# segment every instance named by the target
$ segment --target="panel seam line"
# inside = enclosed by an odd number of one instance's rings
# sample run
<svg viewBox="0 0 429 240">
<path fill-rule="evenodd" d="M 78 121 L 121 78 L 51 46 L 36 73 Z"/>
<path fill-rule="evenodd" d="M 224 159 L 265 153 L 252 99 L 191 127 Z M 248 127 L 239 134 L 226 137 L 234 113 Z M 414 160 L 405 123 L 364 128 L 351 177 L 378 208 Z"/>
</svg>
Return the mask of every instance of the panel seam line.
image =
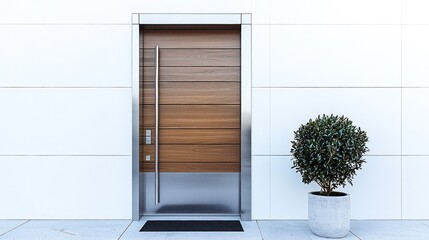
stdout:
<svg viewBox="0 0 429 240">
<path fill-rule="evenodd" d="M 123 232 L 121 233 L 118 239 L 119 240 L 120 240 L 125 233 L 131 225 L 133 222 L 134 221 L 130 221 L 130 222 Z"/>
<path fill-rule="evenodd" d="M 0 238 L 1 237 L 14 230 L 29 222 L 31 220 L 29 220 L 25 221 L 24 223 L 22 223 L 15 227 L 9 230 L 2 234 L 0 234 Z"/>
</svg>

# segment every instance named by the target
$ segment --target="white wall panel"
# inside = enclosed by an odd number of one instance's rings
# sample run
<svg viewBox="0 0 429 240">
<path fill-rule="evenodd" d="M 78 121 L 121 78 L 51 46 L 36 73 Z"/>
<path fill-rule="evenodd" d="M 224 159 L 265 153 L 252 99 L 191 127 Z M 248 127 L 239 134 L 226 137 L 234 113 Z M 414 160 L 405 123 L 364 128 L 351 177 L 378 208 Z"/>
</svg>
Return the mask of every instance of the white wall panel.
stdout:
<svg viewBox="0 0 429 240">
<path fill-rule="evenodd" d="M 429 156 L 403 156 L 402 163 L 403 168 L 402 177 L 403 188 L 402 195 L 403 201 L 402 199 L 403 207 L 402 205 L 403 217 L 405 219 L 428 219 L 429 213 L 429 209 L 426 204 L 429 202 L 429 194 L 427 190 L 427 186 L 429 185 L 429 181 L 427 177 L 429 174 Z"/>
<path fill-rule="evenodd" d="M 270 26 L 266 25 L 253 25 L 252 28 L 252 87 L 270 87 Z"/>
<path fill-rule="evenodd" d="M 271 23 L 274 24 L 400 24 L 401 20 L 401 0 L 362 0 L 358 1 L 352 0 L 327 0 L 323 1 L 317 0 L 290 0 L 286 1 L 282 0 L 271 0 Z"/>
<path fill-rule="evenodd" d="M 270 22 L 270 13 L 271 9 L 270 8 L 270 4 L 271 0 L 252 0 L 252 23 L 255 24 L 269 24 Z"/>
<path fill-rule="evenodd" d="M 109 26 L 93 25 L 0 25 L 0 38 L 2 42 L 0 46 L 0 86 L 84 86 L 97 87 L 101 86 L 116 87 L 131 87 L 131 27 L 124 25 Z"/>
<path fill-rule="evenodd" d="M 131 219 L 131 157 L 85 156 L 68 157 L 64 156 L 0 156 L 0 179 L 2 194 L 0 201 L 0 219 L 7 219 Z"/>
<path fill-rule="evenodd" d="M 270 178 L 271 193 L 270 199 L 271 205 L 271 219 L 307 219 L 308 192 L 321 190 L 317 185 L 313 183 L 309 185 L 302 183 L 302 179 L 300 174 L 296 173 L 294 169 L 291 169 L 292 165 L 291 156 L 271 156 L 271 180 Z"/>
<path fill-rule="evenodd" d="M 270 147 L 269 143 L 270 139 L 270 119 L 270 97 L 269 92 L 271 91 L 267 88 L 253 88 L 252 91 L 252 155 L 269 155 Z"/>
<path fill-rule="evenodd" d="M 252 156 L 252 190 L 252 219 L 256 220 L 259 219 L 270 219 L 270 156 Z"/>
<path fill-rule="evenodd" d="M 305 124 L 310 118 L 313 119 L 319 115 L 326 114 L 344 115 L 352 120 L 354 124 L 366 131 L 369 138 L 370 155 L 401 155 L 401 94 L 400 89 L 387 89 L 379 88 L 375 89 L 365 88 L 340 88 L 332 89 L 320 88 L 298 89 L 271 89 L 271 154 L 276 155 L 283 155 L 290 154 L 291 142 L 294 136 L 292 132 L 297 130 L 301 124 Z"/>
<path fill-rule="evenodd" d="M 402 20 L 403 24 L 429 24 L 429 17 L 428 13 L 429 9 L 429 1 L 425 0 L 403 0 L 402 3 Z"/>
<path fill-rule="evenodd" d="M 77 23 L 82 24 L 92 23 L 129 24 L 131 21 L 131 0 L 93 0 L 89 1 L 83 0 L 66 1 L 44 0 L 33 1 L 31 0 L 2 0 L 0 3 L 0 23 L 43 23 L 41 24 L 50 23 L 58 24 L 69 23 L 73 24 Z"/>
<path fill-rule="evenodd" d="M 357 174 L 354 181 L 354 186 L 348 185 L 345 189 L 341 188 L 336 190 L 351 193 L 351 219 L 400 219 L 401 215 L 401 157 L 366 157 L 367 162 Z M 306 219 L 308 203 L 307 193 L 311 191 L 318 191 L 320 188 L 317 184 L 313 183 L 306 185 L 302 182 L 301 175 L 291 168 L 292 164 L 291 157 L 287 156 L 279 157 L 280 156 L 271 157 L 271 161 L 271 219 Z M 380 180 L 380 168 L 384 169 L 386 174 Z"/>
<path fill-rule="evenodd" d="M 63 89 L 51 88 L 0 88 L 0 111 L 3 115 L 0 119 L 0 155 L 131 155 L 131 89 L 116 89 L 106 88 L 102 89 L 84 88 Z"/>
<path fill-rule="evenodd" d="M 160 0 L 156 1 L 150 0 L 131 0 L 132 4 L 132 11 L 140 13 L 250 13 L 252 9 L 250 0 L 236 0 L 232 1 L 224 0 L 207 0 L 203 1 L 197 0 L 184 0 L 180 1 L 174 0 Z"/>
<path fill-rule="evenodd" d="M 401 26 L 352 26 L 348 25 L 336 26 L 328 25 L 322 26 L 318 25 L 306 26 L 293 25 L 295 26 L 271 26 L 271 86 L 276 87 L 298 87 L 357 86 L 367 87 L 376 86 L 401 86 Z"/>
<path fill-rule="evenodd" d="M 402 47 L 403 55 L 403 74 L 402 72 L 403 80 L 403 86 L 408 87 L 429 87 L 429 49 L 428 45 L 429 41 L 429 25 L 422 25 L 418 26 L 414 25 L 412 26 L 403 26 L 403 49 Z M 429 7 L 429 1 L 428 4 Z"/>
<path fill-rule="evenodd" d="M 367 161 L 363 165 L 362 169 L 358 171 L 353 181 L 353 186 L 349 185 L 344 189 L 337 189 L 339 190 L 351 194 L 351 219 L 401 219 L 401 156 L 381 156 L 373 157 L 367 156 L 363 158 Z"/>
<path fill-rule="evenodd" d="M 412 88 L 414 89 L 403 89 L 403 100 L 402 127 L 403 137 L 402 139 L 403 155 L 429 155 L 429 137 L 428 139 L 429 131 L 429 127 L 428 123 L 429 115 L 429 88 L 422 88 L 418 89 Z"/>
</svg>

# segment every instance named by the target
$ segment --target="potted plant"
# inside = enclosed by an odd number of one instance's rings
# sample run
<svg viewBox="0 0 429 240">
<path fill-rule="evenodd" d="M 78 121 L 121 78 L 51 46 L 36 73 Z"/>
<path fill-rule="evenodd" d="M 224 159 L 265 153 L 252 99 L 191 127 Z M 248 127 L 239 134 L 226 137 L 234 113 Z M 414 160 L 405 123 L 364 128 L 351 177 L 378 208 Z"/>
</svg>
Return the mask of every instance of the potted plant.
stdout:
<svg viewBox="0 0 429 240">
<path fill-rule="evenodd" d="M 369 150 L 366 145 L 368 138 L 365 131 L 353 125 L 353 122 L 346 117 L 342 116 L 327 115 L 319 116 L 314 120 L 310 119 L 306 124 L 300 126 L 298 130 L 294 132 L 294 139 L 291 150 L 293 164 L 292 168 L 302 175 L 302 180 L 306 185 L 313 181 L 321 187 L 321 191 L 310 192 L 308 195 L 308 218 L 309 226 L 313 233 L 322 237 L 339 238 L 346 236 L 350 229 L 350 195 L 345 193 L 334 191 L 337 187 L 344 186 L 348 183 L 352 184 L 353 178 L 364 162 L 362 156 Z"/>
</svg>

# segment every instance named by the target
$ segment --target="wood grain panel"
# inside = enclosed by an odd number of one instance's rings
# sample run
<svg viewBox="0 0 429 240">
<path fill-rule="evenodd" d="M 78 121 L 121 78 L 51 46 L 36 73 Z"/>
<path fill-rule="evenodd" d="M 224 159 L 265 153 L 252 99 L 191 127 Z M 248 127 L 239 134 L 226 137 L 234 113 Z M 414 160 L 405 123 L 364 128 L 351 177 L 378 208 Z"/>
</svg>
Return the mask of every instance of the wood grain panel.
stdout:
<svg viewBox="0 0 429 240">
<path fill-rule="evenodd" d="M 240 49 L 160 49 L 160 67 L 171 66 L 175 67 L 182 66 L 190 66 L 188 67 L 197 66 L 233 66 L 237 67 L 240 66 Z M 155 66 L 154 58 L 155 58 L 153 49 L 141 49 L 140 56 L 143 60 L 143 62 L 140 58 L 140 62 L 143 63 L 143 66 Z"/>
<path fill-rule="evenodd" d="M 144 94 L 140 94 L 139 98 L 140 104 L 155 104 L 155 82 L 151 81 L 153 82 L 142 82 L 144 83 L 140 85 L 140 89 L 142 89 L 143 93 Z M 160 96 L 158 100 L 162 100 Z M 161 87 L 161 84 L 159 84 L 159 87 Z"/>
<path fill-rule="evenodd" d="M 161 120 L 160 123 L 160 127 L 183 128 L 240 128 L 240 105 L 164 105 L 159 107 L 161 108 L 160 116 Z"/>
<path fill-rule="evenodd" d="M 145 30 L 142 34 L 140 45 L 146 48 L 154 48 L 157 44 L 161 48 L 240 48 L 240 30 Z"/>
<path fill-rule="evenodd" d="M 240 129 L 160 129 L 159 135 L 159 139 L 161 144 L 240 144 L 241 133 Z"/>
<path fill-rule="evenodd" d="M 161 82 L 159 85 L 159 98 L 160 104 L 240 104 L 240 82 Z M 144 104 L 155 104 L 155 82 L 144 82 L 143 87 L 143 96 L 141 96 L 140 101 Z"/>
<path fill-rule="evenodd" d="M 162 128 L 240 128 L 240 105 L 159 105 L 159 127 Z M 153 127 L 155 118 L 154 109 L 154 105 L 143 105 L 139 114 L 143 114 L 143 123 L 145 127 Z"/>
<path fill-rule="evenodd" d="M 159 81 L 207 81 L 240 81 L 240 67 L 159 67 Z M 143 81 L 154 81 L 155 78 L 154 73 L 154 67 L 140 67 L 140 76 L 143 76 Z"/>
<path fill-rule="evenodd" d="M 159 129 L 159 144 L 240 144 L 241 133 L 240 129 Z M 145 146 L 145 138 L 144 134 L 141 134 L 140 135 L 140 144 Z M 146 129 L 141 125 L 141 133 Z M 153 128 L 150 130 L 154 131 Z M 154 139 L 151 140 L 154 141 Z"/>
<path fill-rule="evenodd" d="M 155 161 L 154 148 L 155 148 L 153 144 L 151 145 L 147 145 L 143 144 L 140 142 L 139 150 L 140 160 L 143 163 L 154 163 Z M 147 160 L 145 159 L 146 155 L 150 155 L 151 159 L 149 160 Z"/>
<path fill-rule="evenodd" d="M 240 162 L 240 145 L 159 145 L 159 161 L 163 163 L 172 162 L 181 163 L 200 162 L 198 163 L 211 162 L 217 162 L 221 163 L 230 162 Z M 151 161 L 153 162 L 155 157 L 154 152 L 154 145 L 143 145 L 143 151 L 142 156 L 151 155 Z"/>
<path fill-rule="evenodd" d="M 153 105 L 140 105 L 140 109 L 139 113 L 140 117 L 140 123 L 143 123 L 144 128 L 152 128 L 152 130 L 155 126 L 155 106 Z M 140 132 L 140 135 L 144 135 L 144 132 Z"/>
<path fill-rule="evenodd" d="M 140 106 L 140 171 L 154 171 L 154 144 L 145 145 L 144 129 L 151 128 L 154 142 L 154 119 L 154 45 L 160 45 L 160 72 L 159 140 L 160 172 L 240 172 L 240 140 L 241 136 L 240 109 L 240 28 L 230 29 L 216 29 L 206 30 L 199 28 L 172 30 L 170 25 L 162 29 L 148 28 L 142 29 L 143 34 L 140 39 L 140 87 L 141 91 Z M 151 156 L 151 161 L 145 161 L 145 155 Z"/>
<path fill-rule="evenodd" d="M 240 163 L 165 163 L 161 164 L 160 162 L 159 167 L 160 172 L 240 172 Z M 148 163 L 140 162 L 140 172 L 154 172 L 154 163 Z"/>
</svg>

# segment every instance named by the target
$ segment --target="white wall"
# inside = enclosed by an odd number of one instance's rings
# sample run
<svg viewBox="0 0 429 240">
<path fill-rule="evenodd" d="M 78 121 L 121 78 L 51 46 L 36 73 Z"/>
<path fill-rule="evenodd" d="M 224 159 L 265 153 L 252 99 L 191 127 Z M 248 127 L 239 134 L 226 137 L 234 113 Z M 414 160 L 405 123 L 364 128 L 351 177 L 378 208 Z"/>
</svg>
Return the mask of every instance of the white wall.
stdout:
<svg viewBox="0 0 429 240">
<path fill-rule="evenodd" d="M 429 101 L 429 26 L 429 4 L 423 0 L 366 0 L 360 1 L 344 0 L 310 1 L 290 0 L 253 0 L 253 69 L 252 180 L 253 196 L 252 215 L 253 219 L 307 219 L 307 192 L 319 189 L 316 184 L 304 185 L 299 174 L 291 170 L 290 142 L 293 138 L 293 131 L 304 123 L 320 114 L 344 114 L 368 132 L 370 153 L 364 158 L 368 161 L 355 179 L 354 186 L 341 189 L 352 194 L 352 219 L 429 219 L 429 209 L 423 204 L 429 200 L 429 195 L 424 190 L 428 183 L 426 179 L 429 160 L 428 140 L 429 128 L 427 124 Z"/>
<path fill-rule="evenodd" d="M 293 130 L 309 119 L 324 113 L 345 114 L 369 133 L 371 150 L 363 170 L 359 172 L 353 186 L 344 189 L 352 194 L 352 218 L 361 219 L 429 219 L 429 210 L 423 203 L 429 201 L 429 195 L 424 192 L 429 158 L 426 118 L 429 101 L 429 14 L 429 4 L 424 0 L 307 0 L 227 0 L 182 0 L 129 0 L 59 1 L 2 0 L 0 4 L 0 131 L 0 187 L 6 197 L 0 198 L 0 218 L 131 218 L 131 13 L 252 13 L 252 95 L 253 112 L 252 121 L 252 218 L 257 219 L 306 219 L 306 193 L 317 188 L 314 184 L 309 186 L 302 184 L 299 175 L 292 170 L 289 149 Z"/>
<path fill-rule="evenodd" d="M 5 0 L 0 2 L 0 185 L 3 194 L 0 200 L 0 219 L 131 219 L 131 29 L 131 2 L 121 1 L 59 1 L 44 0 L 36 2 L 24 0 L 19 1 Z"/>
</svg>

